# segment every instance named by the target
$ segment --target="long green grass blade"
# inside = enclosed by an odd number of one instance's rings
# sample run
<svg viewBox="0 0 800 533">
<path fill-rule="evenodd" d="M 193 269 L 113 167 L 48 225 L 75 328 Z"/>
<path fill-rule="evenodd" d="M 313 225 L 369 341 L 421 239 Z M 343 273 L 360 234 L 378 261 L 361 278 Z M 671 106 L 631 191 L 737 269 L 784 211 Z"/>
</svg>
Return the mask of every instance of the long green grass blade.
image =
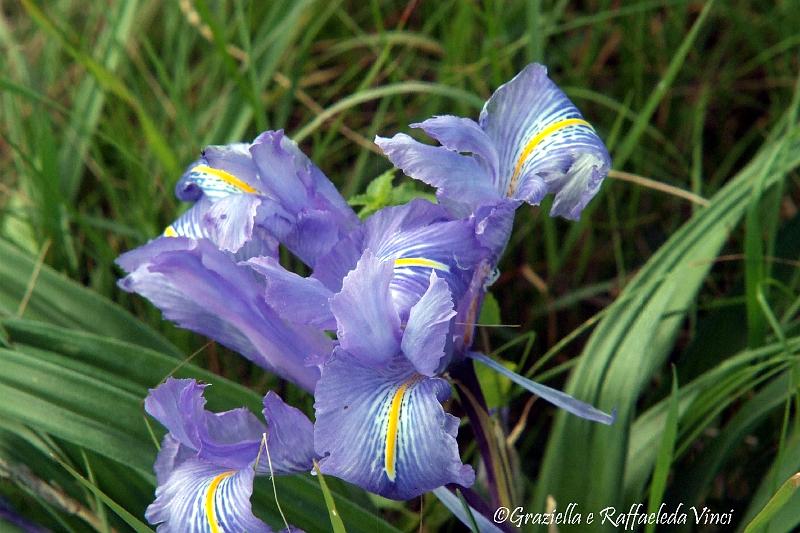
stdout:
<svg viewBox="0 0 800 533">
<path fill-rule="evenodd" d="M 784 482 L 778 490 L 759 513 L 744 529 L 744 533 L 755 533 L 764 530 L 765 527 L 776 514 L 784 508 L 800 486 L 800 473 L 797 473 Z"/>
<path fill-rule="evenodd" d="M 334 533 L 346 533 L 346 529 L 339 513 L 336 507 L 334 499 L 320 470 L 316 460 L 314 463 L 314 470 L 317 476 L 324 497 L 325 503 L 330 519 L 331 527 Z"/>
</svg>

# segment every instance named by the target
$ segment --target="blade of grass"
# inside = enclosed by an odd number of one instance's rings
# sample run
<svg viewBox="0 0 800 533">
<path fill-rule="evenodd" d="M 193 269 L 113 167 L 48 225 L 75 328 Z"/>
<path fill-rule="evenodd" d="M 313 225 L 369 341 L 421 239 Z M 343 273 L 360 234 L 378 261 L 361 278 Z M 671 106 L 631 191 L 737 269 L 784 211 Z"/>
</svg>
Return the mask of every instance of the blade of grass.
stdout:
<svg viewBox="0 0 800 533">
<path fill-rule="evenodd" d="M 328 511 L 331 523 L 332 530 L 336 533 L 347 533 L 343 522 L 336 508 L 334 499 L 319 468 L 319 466 L 316 460 L 314 460 L 314 470 L 319 481 L 320 487 L 323 493 L 326 507 Z"/>
<path fill-rule="evenodd" d="M 664 74 L 645 103 L 635 120 L 629 132 L 613 155 L 615 168 L 623 168 L 637 146 L 642 135 L 650 120 L 680 71 L 701 29 L 714 6 L 715 0 L 710 0 L 705 3 L 701 12 L 678 49 L 673 56 Z"/>
<path fill-rule="evenodd" d="M 758 514 L 744 529 L 744 533 L 755 533 L 764 529 L 772 518 L 787 504 L 800 486 L 800 473 L 796 473 L 782 484 L 776 493 L 772 497 Z"/>
<path fill-rule="evenodd" d="M 669 408 L 665 425 L 662 434 L 661 442 L 652 478 L 648 502 L 648 514 L 656 513 L 663 499 L 670 467 L 672 463 L 678 427 L 678 414 L 679 396 L 677 371 L 673 365 L 672 372 L 673 377 L 672 384 L 672 393 L 669 400 Z M 645 533 L 654 533 L 656 523 L 648 523 L 645 529 Z"/>
</svg>

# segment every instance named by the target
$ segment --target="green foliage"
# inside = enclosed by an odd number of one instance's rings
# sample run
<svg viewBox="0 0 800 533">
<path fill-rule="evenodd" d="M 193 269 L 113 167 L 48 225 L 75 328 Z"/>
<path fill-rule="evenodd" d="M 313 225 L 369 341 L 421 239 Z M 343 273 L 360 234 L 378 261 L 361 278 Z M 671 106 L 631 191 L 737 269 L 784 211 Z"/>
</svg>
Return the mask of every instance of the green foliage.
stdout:
<svg viewBox="0 0 800 533">
<path fill-rule="evenodd" d="M 385 206 L 432 194 L 394 171 L 370 139 L 392 134 L 436 113 L 476 117 L 485 98 L 529 61 L 542 61 L 610 146 L 615 170 L 647 177 L 711 200 L 707 208 L 648 187 L 643 182 L 609 179 L 577 223 L 549 219 L 544 208 L 521 208 L 501 271 L 483 310 L 475 344 L 504 364 L 605 409 L 618 408 L 618 421 L 612 428 L 592 425 L 546 407 L 494 373 L 478 369 L 485 395 L 496 411 L 484 425 L 504 430 L 515 501 L 529 512 L 543 511 L 547 495 L 590 511 L 611 505 L 627 510 L 631 503 L 705 505 L 721 513 L 734 508 L 734 525 L 787 533 L 800 526 L 799 493 L 783 483 L 800 469 L 800 269 L 798 73 L 800 12 L 789 2 L 665 0 L 567 2 L 560 0 L 403 2 L 383 1 L 158 2 L 151 0 L 99 3 L 24 0 L 4 7 L 0 23 L 0 385 L 0 493 L 27 517 L 58 531 L 141 529 L 154 484 L 152 465 L 161 428 L 147 420 L 141 403 L 148 390 L 170 374 L 207 380 L 211 409 L 247 406 L 258 412 L 263 390 L 279 387 L 285 399 L 310 411 L 308 396 L 243 362 L 240 357 L 171 326 L 148 304 L 116 289 L 115 257 L 157 235 L 181 210 L 171 191 L 180 171 L 206 145 L 250 139 L 265 128 L 286 128 L 364 217 Z M 406 504 L 379 502 L 333 478 L 325 479 L 348 531 L 454 530 L 481 519 L 450 492 Z M 317 480 L 309 475 L 276 479 L 275 491 L 288 521 L 311 532 L 331 530 L 330 507 Z M 257 513 L 275 527 L 283 527 L 270 480 L 260 479 L 253 497 Z M 460 450 L 476 464 L 471 428 L 464 424 L 459 433 Z"/>
<path fill-rule="evenodd" d="M 433 194 L 418 191 L 412 182 L 406 182 L 393 186 L 395 170 L 388 170 L 371 181 L 368 185 L 365 193 L 351 196 L 348 201 L 351 206 L 360 208 L 358 212 L 359 217 L 363 219 L 384 207 L 404 204 L 415 198 L 426 198 L 433 201 Z"/>
</svg>

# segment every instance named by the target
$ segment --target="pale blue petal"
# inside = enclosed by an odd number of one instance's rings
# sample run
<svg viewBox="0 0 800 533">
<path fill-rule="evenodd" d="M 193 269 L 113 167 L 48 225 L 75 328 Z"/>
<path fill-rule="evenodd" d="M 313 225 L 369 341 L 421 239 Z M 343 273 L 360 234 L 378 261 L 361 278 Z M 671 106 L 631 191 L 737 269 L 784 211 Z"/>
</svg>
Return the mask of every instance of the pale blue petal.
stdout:
<svg viewBox="0 0 800 533">
<path fill-rule="evenodd" d="M 250 502 L 253 486 L 254 472 L 252 468 L 245 468 L 241 470 L 229 470 L 199 459 L 188 459 L 178 466 L 156 490 L 156 500 L 147 508 L 145 516 L 150 523 L 156 525 L 158 533 L 213 533 L 221 531 L 228 533 L 259 533 L 272 531 L 269 527 L 253 515 Z"/>
<path fill-rule="evenodd" d="M 145 410 L 169 430 L 170 436 L 182 445 L 198 453 L 201 458 L 222 467 L 240 469 L 252 464 L 257 454 L 261 437 L 265 430 L 264 424 L 258 420 L 254 414 L 243 408 L 236 409 L 220 413 L 213 413 L 205 410 L 205 401 L 203 394 L 206 385 L 198 384 L 194 379 L 175 379 L 170 377 L 163 383 L 150 391 L 145 400 Z"/>
<path fill-rule="evenodd" d="M 452 340 L 451 335 L 452 319 L 456 314 L 451 293 L 445 281 L 432 272 L 430 276 L 430 285 L 419 301 L 411 308 L 407 324 L 402 337 L 401 346 L 402 352 L 412 363 L 419 373 L 429 376 L 433 376 L 442 358 L 448 355 L 448 351 L 452 350 Z"/>
<path fill-rule="evenodd" d="M 252 195 L 236 194 L 219 200 L 209 207 L 203 218 L 203 222 L 207 230 L 209 237 L 220 249 L 232 252 L 238 252 L 253 236 L 255 216 L 261 201 L 257 196 Z"/>
<path fill-rule="evenodd" d="M 313 425 L 306 415 L 296 408 L 285 404 L 276 393 L 269 391 L 263 399 L 263 414 L 268 426 L 267 435 L 267 446 L 269 450 L 269 457 L 267 457 L 266 450 L 262 451 L 258 468 L 259 473 L 280 474 L 307 473 L 312 470 L 315 457 L 313 442 Z"/>
<path fill-rule="evenodd" d="M 456 216 L 467 216 L 471 210 L 485 203 L 495 201 L 501 197 L 492 181 L 492 177 L 481 163 L 473 157 L 457 153 L 442 147 L 431 146 L 417 141 L 405 134 L 400 133 L 389 139 L 376 137 L 375 142 L 394 165 L 409 176 L 437 188 L 440 201 L 446 201 Z"/>
<path fill-rule="evenodd" d="M 437 487 L 450 483 L 468 486 L 475 482 L 472 467 L 461 464 L 456 439 L 458 419 L 444 412 L 441 403 L 449 396 L 449 385 L 442 379 L 425 377 L 415 373 L 413 368 L 405 358 L 399 357 L 390 364 L 378 369 L 365 365 L 344 351 L 338 350 L 325 366 L 315 393 L 316 402 L 315 449 L 322 457 L 320 464 L 321 471 L 341 478 L 385 497 L 402 500 L 416 497 Z"/>
<path fill-rule="evenodd" d="M 501 194 L 537 205 L 547 193 L 556 194 L 555 206 L 551 214 L 574 219 L 597 192 L 610 166 L 610 158 L 606 148 L 591 126 L 586 123 L 578 110 L 560 89 L 548 78 L 546 68 L 537 64 L 531 64 L 510 81 L 496 90 L 481 112 L 480 125 L 495 144 L 499 155 L 499 171 L 498 190 Z"/>
<path fill-rule="evenodd" d="M 477 241 L 472 223 L 466 220 L 454 220 L 444 208 L 418 198 L 402 206 L 384 208 L 365 221 L 366 232 L 364 245 L 373 251 L 380 260 L 395 260 L 394 276 L 390 285 L 395 306 L 402 320 L 406 320 L 410 307 L 416 303 L 429 286 L 430 272 L 434 271 L 448 283 L 455 299 L 459 299 L 468 286 L 474 267 L 489 253 Z"/>
<path fill-rule="evenodd" d="M 320 257 L 329 251 L 336 242 L 359 225 L 358 218 L 328 179 L 282 131 L 268 131 L 261 134 L 251 145 L 250 150 L 261 180 L 261 187 L 268 196 L 279 204 L 285 214 L 288 225 L 281 234 L 275 234 L 287 247 L 307 264 L 313 268 Z"/>
<path fill-rule="evenodd" d="M 182 201 L 195 201 L 202 197 L 215 201 L 231 195 L 260 193 L 257 174 L 247 149 L 248 145 L 243 143 L 237 143 L 232 145 L 216 146 L 211 146 L 205 149 L 202 157 L 190 165 L 178 181 L 175 187 L 176 196 Z"/>
<path fill-rule="evenodd" d="M 516 384 L 537 395 L 546 401 L 581 418 L 609 425 L 614 423 L 616 416 L 615 410 L 610 414 L 605 413 L 586 403 L 582 402 L 563 392 L 532 381 L 506 368 L 484 354 L 471 352 L 469 357 L 485 365 L 508 378 Z"/>
<path fill-rule="evenodd" d="M 235 253 L 235 257 L 240 260 L 256 256 L 277 256 L 278 244 L 274 237 L 262 228 L 255 226 L 256 215 L 262 203 L 262 198 L 254 195 L 230 195 L 214 202 L 204 196 L 170 225 L 164 232 L 165 237 L 185 237 L 196 240 L 204 238 L 212 241 L 218 248 Z"/>
<path fill-rule="evenodd" d="M 413 124 L 409 127 L 422 129 L 426 134 L 435 139 L 444 147 L 454 152 L 471 153 L 479 157 L 490 179 L 494 184 L 499 168 L 498 154 L 491 140 L 475 121 L 470 119 L 456 116 L 446 115 L 442 116 L 436 116 L 419 123 Z"/>
<path fill-rule="evenodd" d="M 265 277 L 265 297 L 270 306 L 274 309 L 287 321 L 300 324 L 305 324 L 328 330 L 336 330 L 336 321 L 330 307 L 330 298 L 335 294 L 328 289 L 317 279 L 309 277 L 303 277 L 288 271 L 274 258 L 266 257 L 249 259 L 248 264 Z"/>
<path fill-rule="evenodd" d="M 354 269 L 364 250 L 364 227 L 360 226 L 346 237 L 337 242 L 326 255 L 320 258 L 313 271 L 312 277 L 319 280 L 325 287 L 334 292 L 340 292 L 342 285 L 342 281 L 349 272 Z"/>
<path fill-rule="evenodd" d="M 399 352 L 400 321 L 392 301 L 389 287 L 393 274 L 393 262 L 381 262 L 368 249 L 359 261 L 355 269 L 348 274 L 342 283 L 342 290 L 331 299 L 331 309 L 338 323 L 337 334 L 340 345 L 362 361 L 369 364 L 383 364 Z"/>
<path fill-rule="evenodd" d="M 216 248 L 206 239 L 195 241 L 183 238 L 161 238 L 122 256 L 117 260 L 130 274 L 118 283 L 125 291 L 140 293 L 161 309 L 165 317 L 183 327 L 206 335 L 236 351 L 263 367 L 309 390 L 313 389 L 318 375 L 317 369 L 305 366 L 305 361 L 308 356 L 330 353 L 332 343 L 321 331 L 283 321 L 265 301 L 263 295 L 263 285 L 249 266 L 236 264 L 230 256 Z"/>
<path fill-rule="evenodd" d="M 255 164 L 253 163 L 249 143 L 233 143 L 225 145 L 211 145 L 206 147 L 202 152 L 202 156 L 209 166 L 223 170 L 243 181 L 255 189 L 260 189 L 260 181 Z"/>
<path fill-rule="evenodd" d="M 213 205 L 212 201 L 206 197 L 201 197 L 196 203 L 181 215 L 165 230 L 164 235 L 170 237 L 185 237 L 193 239 L 209 238 L 208 228 L 203 222 L 205 215 Z"/>
</svg>

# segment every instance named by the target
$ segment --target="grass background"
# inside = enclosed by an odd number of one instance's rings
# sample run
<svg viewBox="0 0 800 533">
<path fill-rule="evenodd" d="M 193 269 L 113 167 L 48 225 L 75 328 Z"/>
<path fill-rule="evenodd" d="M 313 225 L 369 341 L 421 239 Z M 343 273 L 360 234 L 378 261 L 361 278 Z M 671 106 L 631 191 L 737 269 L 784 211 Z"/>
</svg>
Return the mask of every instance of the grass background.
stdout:
<svg viewBox="0 0 800 533">
<path fill-rule="evenodd" d="M 733 510 L 733 526 L 744 527 L 800 464 L 798 372 L 800 298 L 797 85 L 800 13 L 793 2 L 605 1 L 314 1 L 216 2 L 211 0 L 90 2 L 25 0 L 0 5 L 0 397 L 0 493 L 26 516 L 56 530 L 142 530 L 142 511 L 152 498 L 151 462 L 156 450 L 141 409 L 143 395 L 189 355 L 196 355 L 178 371 L 214 382 L 211 407 L 258 406 L 258 394 L 275 387 L 297 405 L 310 409 L 310 400 L 218 346 L 168 325 L 143 299 L 120 293 L 113 258 L 158 234 L 181 210 L 171 191 L 180 173 L 205 145 L 252 139 L 262 129 L 285 128 L 348 198 L 360 193 L 390 166 L 369 141 L 437 113 L 477 117 L 484 98 L 529 62 L 541 61 L 605 139 L 614 158 L 614 171 L 578 224 L 548 218 L 545 208 L 522 208 L 493 293 L 499 305 L 484 320 L 519 326 L 482 328 L 481 345 L 512 367 L 621 415 L 616 426 L 604 429 L 565 416 L 497 378 L 482 375 L 502 447 L 508 452 L 508 501 L 538 513 L 552 495 L 560 508 L 573 501 L 585 512 L 634 503 L 707 506 L 718 513 Z M 389 503 L 328 479 L 348 530 L 458 530 L 462 527 L 432 495 L 406 504 Z M 313 532 L 331 527 L 316 479 L 278 480 L 278 494 L 290 521 Z M 769 531 L 790 531 L 800 523 L 797 497 L 769 516 Z M 255 498 L 257 511 L 276 527 L 280 522 L 267 480 L 261 479 Z M 462 454 L 476 460 L 469 426 L 460 429 Z M 393 182 L 407 193 L 410 180 L 399 175 Z"/>
</svg>

